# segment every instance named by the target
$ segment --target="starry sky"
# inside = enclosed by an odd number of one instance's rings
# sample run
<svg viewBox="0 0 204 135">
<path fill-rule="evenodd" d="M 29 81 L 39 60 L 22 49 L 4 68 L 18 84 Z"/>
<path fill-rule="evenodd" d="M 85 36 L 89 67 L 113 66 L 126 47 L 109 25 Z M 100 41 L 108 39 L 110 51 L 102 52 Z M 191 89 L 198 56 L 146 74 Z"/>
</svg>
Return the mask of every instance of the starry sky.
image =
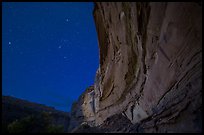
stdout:
<svg viewBox="0 0 204 135">
<path fill-rule="evenodd" d="M 98 46 L 97 39 L 97 35 L 94 22 L 93 14 L 92 14 L 94 6 L 93 2 L 38 2 L 3 2 L 2 5 L 2 80 L 2 95 L 8 95 L 34 102 L 54 107 L 59 110 L 66 111 L 70 111 L 73 100 L 76 101 L 86 88 L 94 84 L 95 74 L 99 64 Z"/>
</svg>

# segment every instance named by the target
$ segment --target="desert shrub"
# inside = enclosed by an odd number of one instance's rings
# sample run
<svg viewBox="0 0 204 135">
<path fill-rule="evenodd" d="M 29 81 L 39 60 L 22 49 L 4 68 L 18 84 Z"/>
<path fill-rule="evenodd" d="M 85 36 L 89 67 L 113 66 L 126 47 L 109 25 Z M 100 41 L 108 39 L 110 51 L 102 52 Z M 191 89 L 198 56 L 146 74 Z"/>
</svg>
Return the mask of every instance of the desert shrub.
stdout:
<svg viewBox="0 0 204 135">
<path fill-rule="evenodd" d="M 49 133 L 63 133 L 63 132 L 64 129 L 62 125 L 51 125 L 47 127 L 46 131 Z"/>
<path fill-rule="evenodd" d="M 8 125 L 8 129 L 9 133 L 56 133 L 63 132 L 63 126 L 53 125 L 51 124 L 52 120 L 52 118 L 47 112 L 43 112 L 39 115 L 31 115 L 23 118 L 19 120 L 17 120 L 13 122 Z"/>
</svg>

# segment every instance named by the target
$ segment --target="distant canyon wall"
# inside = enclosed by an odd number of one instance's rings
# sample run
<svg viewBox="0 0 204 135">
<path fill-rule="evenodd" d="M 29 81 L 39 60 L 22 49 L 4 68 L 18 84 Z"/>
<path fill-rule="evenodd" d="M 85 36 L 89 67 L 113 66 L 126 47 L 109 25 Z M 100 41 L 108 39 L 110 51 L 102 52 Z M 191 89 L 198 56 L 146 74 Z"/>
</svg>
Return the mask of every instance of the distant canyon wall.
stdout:
<svg viewBox="0 0 204 135">
<path fill-rule="evenodd" d="M 133 124 L 137 123 L 141 124 L 145 132 L 198 132 L 202 130 L 202 96 L 201 92 L 202 88 L 202 5 L 199 3 L 183 3 L 177 2 L 173 3 L 169 2 L 157 3 L 144 3 L 134 2 L 130 3 L 122 2 L 95 2 L 94 16 L 96 28 L 98 34 L 98 38 L 100 53 L 100 64 L 96 74 L 95 84 L 91 91 L 84 93 L 85 99 L 79 105 L 82 111 L 83 119 L 91 125 L 100 125 L 109 117 L 115 114 L 121 114 L 130 120 Z"/>
</svg>

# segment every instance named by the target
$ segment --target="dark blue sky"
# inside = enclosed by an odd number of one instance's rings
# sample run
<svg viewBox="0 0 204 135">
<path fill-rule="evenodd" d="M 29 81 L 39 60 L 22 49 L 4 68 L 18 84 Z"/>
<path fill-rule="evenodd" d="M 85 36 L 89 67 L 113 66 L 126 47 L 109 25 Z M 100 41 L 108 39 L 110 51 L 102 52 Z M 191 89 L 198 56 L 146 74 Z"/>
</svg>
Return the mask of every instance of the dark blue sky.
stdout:
<svg viewBox="0 0 204 135">
<path fill-rule="evenodd" d="M 65 111 L 69 111 L 73 100 L 76 100 L 85 89 L 94 83 L 95 74 L 99 64 L 99 60 L 96 30 L 92 13 L 94 7 L 93 3 L 87 2 L 82 3 L 60 2 L 50 3 L 52 2 L 41 2 L 39 3 L 23 2 L 14 3 L 4 2 L 2 5 L 2 27 L 3 31 L 2 36 L 2 59 L 3 63 L 2 70 L 2 86 L 2 95 L 10 95 L 19 98 L 55 107 L 57 109 Z"/>
</svg>

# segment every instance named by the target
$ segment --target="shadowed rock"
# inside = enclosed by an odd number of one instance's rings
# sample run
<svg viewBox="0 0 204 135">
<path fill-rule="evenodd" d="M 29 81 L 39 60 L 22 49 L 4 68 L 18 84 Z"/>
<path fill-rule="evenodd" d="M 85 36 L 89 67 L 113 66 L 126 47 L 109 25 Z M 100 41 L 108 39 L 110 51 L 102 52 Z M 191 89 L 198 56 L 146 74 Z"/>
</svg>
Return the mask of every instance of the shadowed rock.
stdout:
<svg viewBox="0 0 204 135">
<path fill-rule="evenodd" d="M 98 35 L 100 54 L 100 64 L 96 76 L 93 92 L 95 98 L 90 98 L 87 93 L 85 102 L 91 101 L 95 105 L 94 110 L 84 108 L 92 108 L 86 105 L 79 106 L 86 112 L 82 114 L 87 123 L 91 122 L 90 126 L 98 126 L 103 125 L 106 119 L 117 114 L 121 114 L 132 122 L 133 126 L 128 129 L 129 132 L 202 132 L 202 94 L 201 96 L 202 85 L 202 4 L 193 2 L 188 2 L 184 3 L 180 2 L 174 3 L 168 2 L 156 3 L 152 2 L 148 3 L 134 2 L 130 3 L 126 2 L 96 2 L 94 12 L 93 12 Z M 118 127 L 114 127 L 111 131 L 115 131 Z"/>
</svg>

